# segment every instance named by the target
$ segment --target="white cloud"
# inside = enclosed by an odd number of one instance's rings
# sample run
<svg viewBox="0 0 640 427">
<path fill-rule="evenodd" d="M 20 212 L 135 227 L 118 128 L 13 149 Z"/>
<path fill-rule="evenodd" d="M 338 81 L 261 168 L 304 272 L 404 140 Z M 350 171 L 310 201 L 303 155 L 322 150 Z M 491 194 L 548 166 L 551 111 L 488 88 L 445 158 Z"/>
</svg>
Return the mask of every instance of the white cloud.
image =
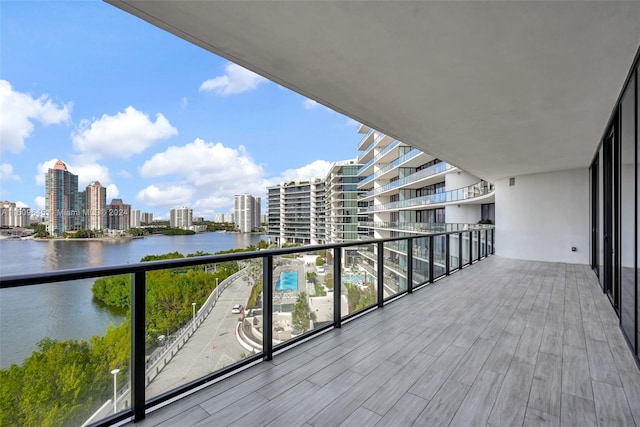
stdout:
<svg viewBox="0 0 640 427">
<path fill-rule="evenodd" d="M 176 206 L 189 205 L 194 189 L 181 185 L 150 185 L 138 193 L 136 197 L 136 201 L 149 206 L 156 207 L 172 207 Z"/>
<path fill-rule="evenodd" d="M 219 95 L 227 95 L 245 92 L 254 89 L 260 84 L 268 80 L 234 63 L 229 63 L 225 68 L 225 74 L 203 82 L 200 87 L 200 91 L 212 91 Z"/>
<path fill-rule="evenodd" d="M 16 207 L 23 208 L 28 208 L 29 206 L 25 203 L 21 201 L 17 201 L 15 202 L 16 206 Z"/>
<path fill-rule="evenodd" d="M 179 133 L 161 113 L 156 114 L 155 122 L 151 121 L 148 115 L 130 106 L 113 116 L 105 114 L 100 118 L 92 121 L 83 120 L 78 129 L 72 136 L 73 145 L 83 159 L 94 160 L 105 157 L 110 157 L 127 159 L 134 154 L 139 154 L 159 140 L 166 139 Z"/>
<path fill-rule="evenodd" d="M 78 186 L 80 191 L 83 191 L 88 184 L 93 181 L 99 181 L 101 185 L 105 186 L 111 183 L 111 180 L 108 168 L 106 166 L 95 163 L 89 163 L 77 165 L 72 165 L 66 162 L 65 163 L 69 172 L 78 176 Z M 39 185 L 45 185 L 45 176 L 49 168 L 52 168 L 58 159 L 50 159 L 37 165 L 36 183 Z"/>
<path fill-rule="evenodd" d="M 34 200 L 34 209 L 36 210 L 43 211 L 45 208 L 45 197 L 41 196 L 37 196 Z"/>
<path fill-rule="evenodd" d="M 167 189 L 160 186 L 151 186 L 139 193 L 139 200 L 152 200 L 156 207 L 161 206 L 169 208 L 192 200 L 190 205 L 194 210 L 194 214 L 208 216 L 216 212 L 232 210 L 234 195 L 247 192 L 262 197 L 269 182 L 264 177 L 265 173 L 263 167 L 254 162 L 244 147 L 233 148 L 227 147 L 220 143 L 207 142 L 201 139 L 196 140 L 183 146 L 173 146 L 147 160 L 140 169 L 140 175 L 147 178 L 170 176 L 174 178 L 173 187 L 186 188 L 193 190 L 188 197 L 180 198 L 171 194 L 166 197 Z"/>
<path fill-rule="evenodd" d="M 11 164 L 7 163 L 2 163 L 4 164 L 0 164 L 0 181 L 4 181 L 13 180 L 19 181 L 20 177 L 17 175 L 13 173 L 13 167 Z"/>
<path fill-rule="evenodd" d="M 304 109 L 308 110 L 313 109 L 321 105 L 317 103 L 317 102 L 311 99 L 305 98 L 303 105 Z"/>
<path fill-rule="evenodd" d="M 36 120 L 45 125 L 62 123 L 70 121 L 70 114 L 72 107 L 71 103 L 60 106 L 52 102 L 46 94 L 41 96 L 37 99 L 32 98 L 30 94 L 15 91 L 7 80 L 0 80 L 0 142 L 1 140 L 0 151 L 8 151 L 16 154 L 24 149 L 24 140 L 32 134 L 34 125 L 32 124 Z"/>
<path fill-rule="evenodd" d="M 125 170 L 122 170 L 118 172 L 118 175 L 125 178 L 132 178 L 132 174 Z"/>
<path fill-rule="evenodd" d="M 115 198 L 118 198 L 119 194 L 119 190 L 117 186 L 113 183 L 106 186 L 106 197 L 108 201 L 109 201 Z"/>
<path fill-rule="evenodd" d="M 329 171 L 332 163 L 324 160 L 315 160 L 315 161 L 299 168 L 285 170 L 281 175 L 280 181 L 301 180 L 315 178 L 324 178 Z"/>
<path fill-rule="evenodd" d="M 238 149 L 227 147 L 220 143 L 205 142 L 201 139 L 197 139 L 193 142 L 182 146 L 171 146 L 166 151 L 156 154 L 142 165 L 140 172 L 143 177 L 157 177 L 167 175 L 176 175 L 183 176 L 189 184 L 200 187 L 207 186 L 214 186 L 214 189 L 237 188 L 262 178 L 264 172 L 262 167 L 254 162 L 241 145 Z"/>
</svg>

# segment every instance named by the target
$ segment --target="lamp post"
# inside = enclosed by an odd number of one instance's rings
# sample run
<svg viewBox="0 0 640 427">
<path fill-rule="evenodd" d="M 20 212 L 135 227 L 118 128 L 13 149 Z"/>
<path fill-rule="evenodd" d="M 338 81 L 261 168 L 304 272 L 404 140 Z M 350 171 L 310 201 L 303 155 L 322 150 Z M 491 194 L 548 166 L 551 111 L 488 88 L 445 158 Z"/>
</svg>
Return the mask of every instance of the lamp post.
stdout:
<svg viewBox="0 0 640 427">
<path fill-rule="evenodd" d="M 111 371 L 111 373 L 114 377 L 113 392 L 114 392 L 113 399 L 114 415 L 117 411 L 117 375 L 120 371 L 120 369 L 116 368 Z"/>
<path fill-rule="evenodd" d="M 193 320 L 194 326 L 195 324 L 195 310 L 196 304 L 194 301 L 192 304 Z"/>
</svg>

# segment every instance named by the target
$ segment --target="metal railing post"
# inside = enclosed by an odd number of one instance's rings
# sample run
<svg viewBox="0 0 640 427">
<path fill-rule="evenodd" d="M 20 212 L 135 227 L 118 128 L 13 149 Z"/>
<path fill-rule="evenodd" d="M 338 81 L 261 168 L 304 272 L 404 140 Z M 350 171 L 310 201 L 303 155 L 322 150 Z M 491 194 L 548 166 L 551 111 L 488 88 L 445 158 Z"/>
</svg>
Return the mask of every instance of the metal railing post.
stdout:
<svg viewBox="0 0 640 427">
<path fill-rule="evenodd" d="M 492 242 L 491 247 L 491 251 L 492 255 L 495 254 L 495 228 L 492 228 L 491 231 L 491 240 Z"/>
<path fill-rule="evenodd" d="M 378 307 L 383 307 L 384 295 L 384 281 L 383 277 L 384 273 L 384 242 L 377 242 L 377 283 L 378 281 L 377 297 L 378 301 L 377 302 Z"/>
<path fill-rule="evenodd" d="M 463 253 L 462 255 L 463 245 L 462 241 L 463 239 L 463 233 L 459 231 L 458 236 L 458 247 L 459 245 L 458 252 L 458 269 L 462 271 L 463 265 Z"/>
<path fill-rule="evenodd" d="M 408 280 L 407 286 L 407 290 L 409 294 L 413 293 L 413 248 L 414 238 L 408 238 L 407 241 L 407 282 Z"/>
<path fill-rule="evenodd" d="M 334 327 L 339 328 L 341 327 L 341 299 L 342 289 L 341 282 L 342 248 L 337 248 L 333 250 L 334 287 L 333 308 L 334 316 Z"/>
<path fill-rule="evenodd" d="M 470 266 L 473 262 L 473 231 L 471 230 L 469 230 L 469 264 Z"/>
<path fill-rule="evenodd" d="M 434 236 L 429 236 L 429 283 L 433 283 L 434 279 Z"/>
<path fill-rule="evenodd" d="M 478 230 L 477 233 L 477 260 L 478 262 L 481 258 L 481 230 Z"/>
<path fill-rule="evenodd" d="M 449 276 L 450 272 L 450 235 L 448 234 L 446 235 L 445 236 L 445 275 Z"/>
<path fill-rule="evenodd" d="M 131 288 L 131 320 L 132 324 L 131 339 L 131 402 L 134 421 L 139 421 L 145 418 L 145 331 L 146 289 L 146 271 L 133 273 Z"/>
<path fill-rule="evenodd" d="M 263 352 L 265 361 L 272 360 L 273 356 L 273 274 L 273 255 L 268 255 L 263 258 Z"/>
</svg>

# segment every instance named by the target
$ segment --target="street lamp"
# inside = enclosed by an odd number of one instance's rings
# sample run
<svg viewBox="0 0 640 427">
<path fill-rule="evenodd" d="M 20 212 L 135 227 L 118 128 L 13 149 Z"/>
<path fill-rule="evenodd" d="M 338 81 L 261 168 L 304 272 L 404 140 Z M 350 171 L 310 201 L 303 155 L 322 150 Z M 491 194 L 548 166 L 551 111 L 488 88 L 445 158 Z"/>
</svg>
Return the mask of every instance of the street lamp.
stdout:
<svg viewBox="0 0 640 427">
<path fill-rule="evenodd" d="M 113 399 L 114 415 L 117 411 L 117 375 L 120 371 L 120 369 L 116 368 L 111 371 L 111 373 L 114 377 L 114 383 L 113 385 L 114 395 Z"/>
<path fill-rule="evenodd" d="M 195 311 L 196 303 L 194 302 L 192 304 L 193 318 L 193 322 L 195 325 Z"/>
</svg>

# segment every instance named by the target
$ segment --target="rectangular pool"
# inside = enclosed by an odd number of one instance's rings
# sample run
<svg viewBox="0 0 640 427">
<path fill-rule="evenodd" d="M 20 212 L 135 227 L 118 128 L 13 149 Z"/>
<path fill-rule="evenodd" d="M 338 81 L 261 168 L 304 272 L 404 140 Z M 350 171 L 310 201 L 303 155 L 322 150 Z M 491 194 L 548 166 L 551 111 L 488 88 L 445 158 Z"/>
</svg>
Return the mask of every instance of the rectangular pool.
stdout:
<svg viewBox="0 0 640 427">
<path fill-rule="evenodd" d="M 276 285 L 276 291 L 298 291 L 298 272 L 292 271 L 287 271 L 285 272 L 281 272 Z"/>
</svg>

